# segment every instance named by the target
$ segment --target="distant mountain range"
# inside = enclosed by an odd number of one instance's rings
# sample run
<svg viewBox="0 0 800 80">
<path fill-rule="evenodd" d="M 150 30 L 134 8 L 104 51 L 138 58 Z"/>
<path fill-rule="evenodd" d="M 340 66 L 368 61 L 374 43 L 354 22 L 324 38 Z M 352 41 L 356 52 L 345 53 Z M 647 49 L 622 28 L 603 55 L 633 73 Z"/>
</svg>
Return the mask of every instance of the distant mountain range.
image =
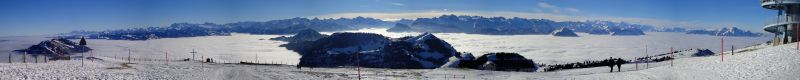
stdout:
<svg viewBox="0 0 800 80">
<path fill-rule="evenodd" d="M 649 31 L 654 32 L 683 32 L 687 30 L 683 28 L 666 28 L 622 22 L 598 21 L 568 21 L 560 22 L 544 19 L 535 19 L 495 17 L 469 16 L 443 15 L 442 16 L 430 18 L 418 18 L 414 20 L 404 19 L 397 21 L 384 21 L 379 19 L 364 17 L 332 19 L 334 18 L 323 19 L 315 18 L 311 19 L 307 18 L 295 18 L 262 22 L 240 22 L 223 24 L 207 23 L 198 24 L 184 23 L 175 23 L 169 26 L 163 27 L 153 27 L 100 31 L 75 31 L 68 33 L 64 33 L 61 37 L 69 39 L 76 39 L 82 37 L 86 37 L 91 39 L 130 40 L 143 40 L 163 38 L 191 37 L 200 36 L 225 36 L 231 33 L 268 34 L 294 34 L 302 30 L 311 29 L 324 32 L 335 31 L 353 30 L 369 28 L 390 28 L 389 32 L 421 32 L 444 33 L 463 33 L 476 34 L 499 35 L 514 35 L 537 34 L 549 34 L 558 29 L 564 28 L 569 29 L 575 32 L 580 32 L 598 35 L 645 35 L 643 32 Z M 729 35 L 720 35 L 724 37 Z"/>
<path fill-rule="evenodd" d="M 757 33 L 745 30 L 742 30 L 738 28 L 734 27 L 727 28 L 727 27 L 725 28 L 710 30 L 690 30 L 685 33 L 690 34 L 699 34 L 704 35 L 721 36 L 732 36 L 749 37 L 755 37 L 763 35 L 762 33 Z"/>
<path fill-rule="evenodd" d="M 610 34 L 616 32 L 623 32 L 627 29 L 638 29 L 651 30 L 656 28 L 651 26 L 627 23 L 623 22 L 597 21 L 588 21 L 580 22 L 570 21 L 560 22 L 544 19 L 529 19 L 514 17 L 515 18 L 495 17 L 469 16 L 444 15 L 432 18 L 418 18 L 409 24 L 411 26 L 401 26 L 390 28 L 391 32 L 423 32 L 446 33 L 461 33 L 478 34 L 501 35 L 539 34 L 549 34 L 558 29 L 564 28 L 572 30 L 576 32 L 583 32 L 588 33 L 592 32 L 595 34 Z M 397 22 L 400 24 L 408 23 L 409 20 L 402 20 Z M 406 27 L 412 28 L 410 30 Z M 397 31 L 399 30 L 406 30 L 404 31 Z M 401 28 L 399 29 L 393 29 L 395 28 Z"/>
</svg>

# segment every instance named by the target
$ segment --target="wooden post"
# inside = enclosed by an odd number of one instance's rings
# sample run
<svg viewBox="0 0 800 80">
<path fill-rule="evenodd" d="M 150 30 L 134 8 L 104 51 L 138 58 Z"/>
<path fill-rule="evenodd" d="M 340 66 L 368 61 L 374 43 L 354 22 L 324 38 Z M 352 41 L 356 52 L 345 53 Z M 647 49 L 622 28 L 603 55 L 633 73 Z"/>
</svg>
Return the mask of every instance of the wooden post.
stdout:
<svg viewBox="0 0 800 80">
<path fill-rule="evenodd" d="M 85 65 L 84 64 L 84 60 L 86 57 L 85 58 L 83 51 L 81 54 L 81 66 Z"/>
<path fill-rule="evenodd" d="M 128 49 L 129 53 L 128 58 L 127 56 L 128 63 L 131 63 L 131 49 L 130 48 Z"/>
<path fill-rule="evenodd" d="M 720 51 L 721 61 L 724 61 L 724 37 L 722 37 L 721 39 L 720 37 L 721 43 L 721 50 Z"/>
<path fill-rule="evenodd" d="M 361 80 L 360 69 L 360 58 L 359 60 L 360 56 L 359 57 L 360 53 L 359 55 L 360 52 L 357 52 L 356 51 L 356 56 L 357 60 L 356 58 L 357 67 L 356 65 L 357 69 L 358 80 Z M 359 51 L 360 51 L 360 47 L 359 46 Z"/>
<path fill-rule="evenodd" d="M 169 65 L 168 64 L 168 60 L 169 62 L 168 55 L 168 51 L 165 51 L 165 64 Z"/>
<path fill-rule="evenodd" d="M 26 51 L 23 55 L 23 63 L 26 63 L 27 61 L 26 57 L 27 53 Z"/>
<path fill-rule="evenodd" d="M 93 57 L 95 57 L 93 55 L 93 51 L 90 51 L 90 56 Z M 94 61 L 90 59 L 91 63 L 92 62 Z"/>
<path fill-rule="evenodd" d="M 258 63 L 258 53 L 256 53 L 255 55 L 256 59 L 255 57 L 256 60 L 255 63 Z"/>
<path fill-rule="evenodd" d="M 671 61 L 670 59 L 670 66 L 674 66 L 674 61 L 676 58 L 675 59 L 674 54 L 675 54 L 672 47 L 670 47 L 670 55 L 672 59 Z"/>
<path fill-rule="evenodd" d="M 38 63 L 38 56 L 34 56 L 35 63 Z"/>
<path fill-rule="evenodd" d="M 192 48 L 192 52 L 189 53 L 192 53 L 192 60 L 196 60 L 195 57 L 196 52 L 197 53 L 194 48 L 193 50 Z"/>
<path fill-rule="evenodd" d="M 732 53 L 731 51 L 731 55 L 734 55 L 735 51 L 734 45 L 732 45 L 731 47 Z"/>
<path fill-rule="evenodd" d="M 9 53 L 9 57 L 8 60 L 9 58 L 8 62 L 11 63 L 12 63 L 12 54 L 14 53 Z"/>
<path fill-rule="evenodd" d="M 649 68 L 649 58 L 650 60 L 648 49 L 647 47 L 649 46 L 645 46 L 645 54 L 646 52 L 645 60 L 646 66 L 645 64 L 645 69 L 648 68 Z"/>
</svg>

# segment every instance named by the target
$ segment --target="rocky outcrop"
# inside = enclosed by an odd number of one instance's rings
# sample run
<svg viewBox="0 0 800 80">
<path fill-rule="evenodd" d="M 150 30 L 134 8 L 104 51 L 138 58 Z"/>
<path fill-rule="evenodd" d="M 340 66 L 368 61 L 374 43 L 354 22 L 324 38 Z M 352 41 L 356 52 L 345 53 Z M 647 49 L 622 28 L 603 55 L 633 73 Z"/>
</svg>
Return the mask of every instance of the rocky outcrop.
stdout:
<svg viewBox="0 0 800 80">
<path fill-rule="evenodd" d="M 274 38 L 270 38 L 270 40 L 286 41 L 289 42 L 308 41 L 314 41 L 321 38 L 328 36 L 329 35 L 324 35 L 314 30 L 310 29 L 306 29 L 298 32 L 293 36 L 289 37 L 283 36 Z"/>
<path fill-rule="evenodd" d="M 38 55 L 53 56 L 65 56 L 74 53 L 88 52 L 88 51 L 92 50 L 92 49 L 86 46 L 80 45 L 78 43 L 71 41 L 67 39 L 53 39 L 49 40 L 43 41 L 36 45 L 34 45 L 26 49 L 16 50 L 18 52 L 22 53 Z"/>
<path fill-rule="evenodd" d="M 558 30 L 557 30 L 552 33 L 551 34 L 551 35 L 561 37 L 579 37 L 575 32 L 569 29 L 563 28 Z"/>
<path fill-rule="evenodd" d="M 695 53 L 691 55 L 694 56 L 708 56 L 716 54 L 715 53 L 708 49 L 695 49 Z"/>
<path fill-rule="evenodd" d="M 302 55 L 299 65 L 305 67 L 329 67 L 352 66 L 383 68 L 409 68 L 416 69 L 423 68 L 428 69 L 433 68 L 437 68 L 448 62 L 451 57 L 458 55 L 457 51 L 448 43 L 440 39 L 429 33 L 425 33 L 418 36 L 414 36 L 392 39 L 378 34 L 370 33 L 335 33 L 328 37 L 325 37 L 315 41 L 301 42 L 291 42 L 285 46 L 288 49 L 295 51 Z"/>
<path fill-rule="evenodd" d="M 535 62 L 520 55 L 516 53 L 507 53 L 502 52 L 498 53 L 491 53 L 483 55 L 472 60 L 461 60 L 459 64 L 459 67 L 476 69 L 487 70 L 508 71 L 520 71 L 531 72 L 535 71 L 539 68 L 538 67 Z"/>
</svg>

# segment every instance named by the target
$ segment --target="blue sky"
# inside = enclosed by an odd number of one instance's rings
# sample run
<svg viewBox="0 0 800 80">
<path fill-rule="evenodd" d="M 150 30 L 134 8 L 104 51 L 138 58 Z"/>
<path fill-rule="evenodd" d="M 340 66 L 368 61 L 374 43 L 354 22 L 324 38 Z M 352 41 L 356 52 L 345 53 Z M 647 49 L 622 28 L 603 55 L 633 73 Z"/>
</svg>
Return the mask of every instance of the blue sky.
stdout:
<svg viewBox="0 0 800 80">
<path fill-rule="evenodd" d="M 756 31 L 761 31 L 761 26 L 774 19 L 776 11 L 760 8 L 758 0 L 0 0 L 0 36 L 34 35 L 62 33 L 74 30 L 99 30 L 132 28 L 137 27 L 164 26 L 178 22 L 201 23 L 205 22 L 222 23 L 227 23 L 243 21 L 265 21 L 298 17 L 311 17 L 330 18 L 364 16 L 390 20 L 405 18 L 431 17 L 446 14 L 538 18 L 550 19 L 560 21 L 606 20 L 611 21 L 621 21 L 668 27 L 709 28 L 716 28 L 734 26 Z"/>
</svg>

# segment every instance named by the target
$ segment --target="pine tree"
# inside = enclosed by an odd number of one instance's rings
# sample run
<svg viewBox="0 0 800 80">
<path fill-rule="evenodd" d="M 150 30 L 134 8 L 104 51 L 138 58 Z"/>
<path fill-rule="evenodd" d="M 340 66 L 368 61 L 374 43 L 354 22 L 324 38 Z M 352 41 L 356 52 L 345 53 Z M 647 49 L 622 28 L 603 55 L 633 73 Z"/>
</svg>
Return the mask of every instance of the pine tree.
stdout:
<svg viewBox="0 0 800 80">
<path fill-rule="evenodd" d="M 87 45 L 87 43 L 84 37 L 81 37 L 79 44 L 79 45 L 83 46 Z"/>
</svg>

